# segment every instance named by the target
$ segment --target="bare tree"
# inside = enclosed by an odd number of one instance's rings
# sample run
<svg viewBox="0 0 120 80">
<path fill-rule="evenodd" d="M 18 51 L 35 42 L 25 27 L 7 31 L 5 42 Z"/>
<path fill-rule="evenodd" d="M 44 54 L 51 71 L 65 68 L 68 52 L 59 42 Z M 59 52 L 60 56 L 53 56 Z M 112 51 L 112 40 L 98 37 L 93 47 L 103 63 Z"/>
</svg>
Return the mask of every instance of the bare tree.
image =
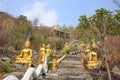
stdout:
<svg viewBox="0 0 120 80">
<path fill-rule="evenodd" d="M 33 21 L 33 25 L 35 26 L 39 24 L 39 19 L 37 18 L 36 17 Z"/>
</svg>

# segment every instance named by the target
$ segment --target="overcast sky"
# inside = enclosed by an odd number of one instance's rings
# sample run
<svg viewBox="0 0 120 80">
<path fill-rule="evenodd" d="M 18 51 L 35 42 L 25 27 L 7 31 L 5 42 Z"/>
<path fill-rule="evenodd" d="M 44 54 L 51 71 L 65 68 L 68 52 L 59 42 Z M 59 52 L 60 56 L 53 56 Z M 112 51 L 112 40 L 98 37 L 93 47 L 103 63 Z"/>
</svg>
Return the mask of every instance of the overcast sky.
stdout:
<svg viewBox="0 0 120 80">
<path fill-rule="evenodd" d="M 77 26 L 78 22 L 78 18 L 82 15 L 91 16 L 94 14 L 95 14 L 95 10 L 102 8 L 106 8 L 105 9 L 113 11 L 117 9 L 118 7 L 111 1 L 113 0 L 0 0 L 0 10 L 4 11 L 9 13 L 15 17 L 18 17 L 19 15 L 23 15 L 27 16 L 28 19 L 33 20 L 33 19 L 38 18 L 40 22 L 41 23 L 45 25 L 50 26 L 54 25 L 58 23 L 61 25 L 65 24 L 67 26 L 71 25 L 76 26 Z"/>
</svg>

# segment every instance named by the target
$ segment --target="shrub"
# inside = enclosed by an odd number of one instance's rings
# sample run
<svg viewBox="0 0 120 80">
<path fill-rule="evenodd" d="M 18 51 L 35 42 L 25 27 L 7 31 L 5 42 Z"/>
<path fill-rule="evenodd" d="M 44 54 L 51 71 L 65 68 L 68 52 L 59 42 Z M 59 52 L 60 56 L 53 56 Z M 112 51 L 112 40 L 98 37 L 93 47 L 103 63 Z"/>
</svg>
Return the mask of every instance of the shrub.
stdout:
<svg viewBox="0 0 120 80">
<path fill-rule="evenodd" d="M 51 70 L 52 68 L 53 56 L 53 50 L 48 57 L 48 69 Z"/>
<path fill-rule="evenodd" d="M 61 52 L 64 54 L 69 54 L 71 51 L 71 49 L 69 48 L 64 50 Z"/>
<path fill-rule="evenodd" d="M 0 63 L 0 72 L 7 72 L 8 73 L 13 71 L 14 69 L 11 64 L 7 63 Z"/>
</svg>

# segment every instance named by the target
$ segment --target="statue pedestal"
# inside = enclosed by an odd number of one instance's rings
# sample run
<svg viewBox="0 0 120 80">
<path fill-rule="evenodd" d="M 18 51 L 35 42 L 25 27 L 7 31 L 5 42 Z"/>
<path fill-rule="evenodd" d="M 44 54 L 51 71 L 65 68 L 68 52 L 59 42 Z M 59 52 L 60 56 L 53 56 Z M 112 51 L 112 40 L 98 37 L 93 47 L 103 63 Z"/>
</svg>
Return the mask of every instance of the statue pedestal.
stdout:
<svg viewBox="0 0 120 80">
<path fill-rule="evenodd" d="M 28 67 L 30 67 L 32 63 L 32 59 L 30 60 L 24 59 L 20 58 L 22 59 L 16 59 L 15 62 L 18 63 L 27 63 L 28 65 Z"/>
<path fill-rule="evenodd" d="M 98 61 L 88 61 L 86 66 L 87 66 L 88 69 L 98 68 L 96 67 L 99 65 Z"/>
</svg>

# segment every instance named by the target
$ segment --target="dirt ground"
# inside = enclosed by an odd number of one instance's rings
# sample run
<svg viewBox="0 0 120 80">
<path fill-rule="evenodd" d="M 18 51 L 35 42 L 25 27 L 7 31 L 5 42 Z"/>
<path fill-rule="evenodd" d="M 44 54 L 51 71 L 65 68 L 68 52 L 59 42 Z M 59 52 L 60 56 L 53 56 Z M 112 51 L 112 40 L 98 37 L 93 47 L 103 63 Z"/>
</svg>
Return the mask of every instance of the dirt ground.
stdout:
<svg viewBox="0 0 120 80">
<path fill-rule="evenodd" d="M 17 77 L 18 78 L 22 77 L 22 74 L 24 74 L 24 72 L 13 72 L 9 73 L 6 73 L 8 74 L 2 73 L 0 73 L 0 80 L 2 80 L 6 77 L 10 75 L 13 75 Z"/>
</svg>

